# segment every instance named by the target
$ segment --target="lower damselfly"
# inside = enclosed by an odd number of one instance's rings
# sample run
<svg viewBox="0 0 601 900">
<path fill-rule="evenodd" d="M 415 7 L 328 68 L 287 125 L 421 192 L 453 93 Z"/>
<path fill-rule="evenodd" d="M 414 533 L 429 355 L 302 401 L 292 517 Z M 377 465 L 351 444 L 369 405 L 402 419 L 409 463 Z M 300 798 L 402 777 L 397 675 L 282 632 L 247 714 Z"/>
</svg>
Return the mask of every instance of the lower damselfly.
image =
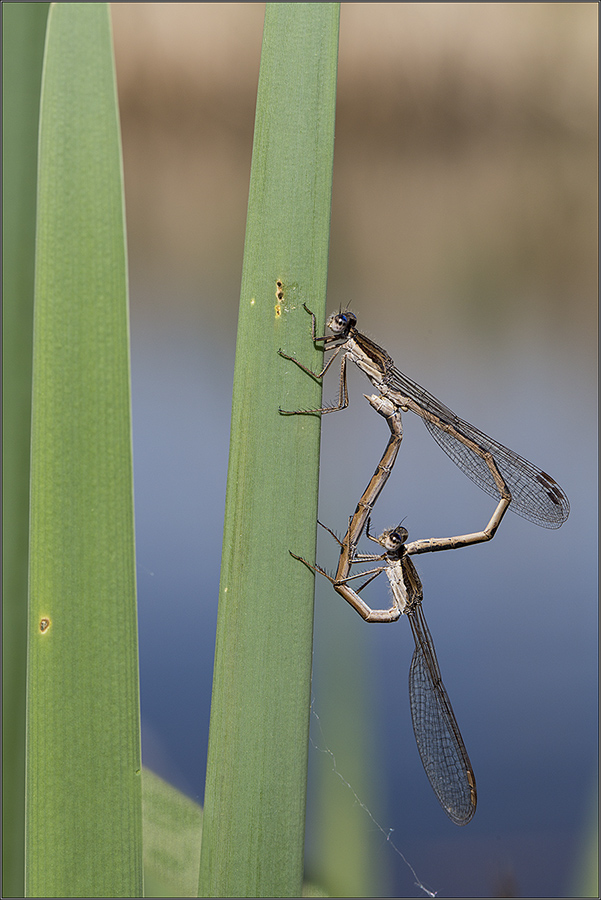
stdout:
<svg viewBox="0 0 601 900">
<path fill-rule="evenodd" d="M 369 531 L 371 511 L 390 473 L 402 440 L 401 414 L 390 401 L 374 395 L 366 399 L 386 419 L 392 435 L 375 472 L 350 519 L 346 536 L 341 540 L 326 526 L 322 526 L 337 540 L 341 548 L 336 576 L 332 577 L 322 568 L 291 552 L 292 556 L 326 577 L 341 596 L 368 622 L 391 623 L 405 614 L 409 620 L 415 644 L 409 677 L 409 696 L 414 733 L 422 762 L 431 785 L 444 810 L 454 823 L 465 826 L 473 817 L 477 800 L 475 776 L 446 690 L 442 680 L 433 642 L 422 608 L 423 591 L 420 579 L 410 557 L 422 553 L 460 548 L 492 539 L 509 505 L 508 497 L 501 498 L 486 528 L 479 532 L 451 537 L 426 539 L 408 542 L 408 530 L 401 525 L 385 531 L 376 539 Z M 391 605 L 385 609 L 374 609 L 360 595 L 362 590 L 384 571 L 388 579 L 392 596 Z M 359 553 L 356 547 L 365 526 L 367 537 L 380 545 L 383 552 L 376 554 Z M 380 565 L 355 574 L 351 574 L 353 565 L 377 561 Z M 351 581 L 365 579 L 356 590 L 351 586 Z"/>
</svg>

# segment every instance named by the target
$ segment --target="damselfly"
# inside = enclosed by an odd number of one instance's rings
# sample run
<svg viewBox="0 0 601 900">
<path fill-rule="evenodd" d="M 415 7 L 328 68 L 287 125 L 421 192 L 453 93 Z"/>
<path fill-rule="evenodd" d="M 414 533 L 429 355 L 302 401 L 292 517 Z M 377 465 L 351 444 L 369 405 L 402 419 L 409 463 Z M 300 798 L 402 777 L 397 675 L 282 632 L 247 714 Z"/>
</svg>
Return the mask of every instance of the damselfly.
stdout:
<svg viewBox="0 0 601 900">
<path fill-rule="evenodd" d="M 422 763 L 433 790 L 446 813 L 456 825 L 466 825 L 475 813 L 477 798 L 475 777 L 449 697 L 443 683 L 432 638 L 422 608 L 423 592 L 421 582 L 410 557 L 413 553 L 447 549 L 468 545 L 460 542 L 466 537 L 407 542 L 408 532 L 403 526 L 387 530 L 377 539 L 370 534 L 368 519 L 367 536 L 381 546 L 384 552 L 380 554 L 355 553 L 348 564 L 382 561 L 383 565 L 342 579 L 334 579 L 318 566 L 314 567 L 301 557 L 297 558 L 329 579 L 337 591 L 369 622 L 394 622 L 403 614 L 408 616 L 415 644 L 409 675 L 409 697 L 414 734 Z M 387 574 L 392 594 L 392 605 L 387 609 L 373 610 L 360 595 L 360 591 L 383 571 Z M 351 580 L 371 575 L 356 591 L 350 585 Z"/>
<path fill-rule="evenodd" d="M 313 410 L 279 410 L 284 414 L 328 413 L 345 408 L 348 404 L 346 366 L 348 358 L 363 371 L 380 393 L 402 411 L 410 410 L 420 416 L 429 431 L 441 447 L 466 475 L 492 497 L 511 498 L 511 507 L 515 512 L 538 525 L 549 528 L 559 528 L 569 515 L 569 502 L 564 492 L 551 476 L 456 415 L 425 389 L 400 372 L 387 352 L 356 329 L 356 316 L 348 310 L 330 316 L 326 324 L 333 335 L 317 337 L 315 327 L 315 317 L 305 304 L 304 309 L 311 315 L 313 343 L 323 343 L 324 350 L 334 350 L 334 354 L 320 373 L 313 372 L 296 359 L 280 350 L 280 355 L 296 363 L 301 369 L 317 379 L 322 378 L 338 354 L 342 351 L 338 404 Z"/>
</svg>

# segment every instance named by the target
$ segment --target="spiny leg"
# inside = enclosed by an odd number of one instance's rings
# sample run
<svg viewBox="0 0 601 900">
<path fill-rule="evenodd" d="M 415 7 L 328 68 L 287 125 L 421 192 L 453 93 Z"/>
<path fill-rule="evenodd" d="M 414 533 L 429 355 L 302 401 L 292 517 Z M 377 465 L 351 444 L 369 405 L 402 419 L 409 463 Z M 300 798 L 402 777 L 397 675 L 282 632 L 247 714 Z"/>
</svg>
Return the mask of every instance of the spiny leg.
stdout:
<svg viewBox="0 0 601 900">
<path fill-rule="evenodd" d="M 400 617 L 401 611 L 395 601 L 387 610 L 374 610 L 359 596 L 359 592 L 387 568 L 386 566 L 353 575 L 341 582 L 334 579 L 318 565 L 313 565 L 303 558 L 289 551 L 294 558 L 300 561 L 308 568 L 313 571 L 318 572 L 328 579 L 332 584 L 337 593 L 345 599 L 362 617 L 365 621 L 387 623 L 395 621 Z M 355 578 L 363 577 L 367 574 L 372 576 L 356 591 L 349 587 L 347 582 Z"/>
<path fill-rule="evenodd" d="M 348 406 L 348 393 L 346 379 L 346 354 L 343 354 L 341 361 L 340 372 L 340 379 L 338 404 L 324 407 L 306 410 L 285 410 L 280 407 L 279 412 L 283 415 L 302 415 L 323 413 L 323 414 L 344 409 Z M 293 362 L 309 375 L 317 379 L 321 379 L 342 348 L 343 350 L 343 345 L 337 347 L 332 356 L 324 368 L 320 373 L 315 373 L 293 357 L 286 354 L 279 350 L 278 352 L 280 356 Z"/>
</svg>

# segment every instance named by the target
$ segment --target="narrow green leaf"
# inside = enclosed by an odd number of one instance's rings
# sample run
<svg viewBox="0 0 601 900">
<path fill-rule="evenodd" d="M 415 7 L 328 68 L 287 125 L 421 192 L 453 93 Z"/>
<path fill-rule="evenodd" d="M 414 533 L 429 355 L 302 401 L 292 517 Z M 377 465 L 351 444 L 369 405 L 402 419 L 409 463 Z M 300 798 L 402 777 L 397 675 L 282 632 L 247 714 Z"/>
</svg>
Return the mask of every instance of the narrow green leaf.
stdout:
<svg viewBox="0 0 601 900">
<path fill-rule="evenodd" d="M 276 353 L 280 347 L 318 370 L 323 358 L 311 345 L 309 317 L 301 306 L 305 301 L 316 313 L 323 329 L 329 240 L 339 13 L 338 3 L 271 3 L 266 5 L 242 280 L 232 412 L 232 424 L 201 859 L 200 895 L 205 896 L 299 897 L 302 881 L 310 696 L 314 577 L 288 554 L 290 549 L 312 560 L 315 552 L 320 419 L 316 416 L 281 416 L 278 410 L 320 406 L 320 385 Z M 278 298 L 276 282 L 282 281 L 282 296 Z"/>
<path fill-rule="evenodd" d="M 27 714 L 26 891 L 30 897 L 140 897 L 142 882 L 140 753 L 129 372 L 129 344 L 121 150 L 109 15 L 107 4 L 53 4 L 49 14 L 41 99 L 34 330 Z"/>
<path fill-rule="evenodd" d="M 142 782 L 144 845 L 144 880 L 146 897 L 196 897 L 202 830 L 202 807 L 146 768 L 143 768 Z"/>
<path fill-rule="evenodd" d="M 2 760 L 3 773 L 2 814 L 2 896 L 22 897 L 24 893 L 25 724 L 27 616 L 27 572 L 29 517 L 29 473 L 35 226 L 35 209 L 39 104 L 45 31 L 49 3 L 9 3 L 2 5 L 3 57 L 3 194 L 2 316 L 3 322 L 2 373 L 3 421 L 2 458 L 2 501 L 3 517 L 2 550 Z"/>
</svg>

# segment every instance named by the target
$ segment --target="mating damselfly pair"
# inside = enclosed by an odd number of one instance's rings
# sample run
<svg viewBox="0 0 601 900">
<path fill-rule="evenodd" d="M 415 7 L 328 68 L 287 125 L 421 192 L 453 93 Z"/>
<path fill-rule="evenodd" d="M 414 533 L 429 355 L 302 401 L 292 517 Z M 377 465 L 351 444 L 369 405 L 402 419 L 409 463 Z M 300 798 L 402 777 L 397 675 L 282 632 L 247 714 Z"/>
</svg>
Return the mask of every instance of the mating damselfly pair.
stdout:
<svg viewBox="0 0 601 900">
<path fill-rule="evenodd" d="M 409 678 L 410 705 L 415 738 L 426 774 L 446 814 L 458 825 L 467 824 L 475 814 L 477 794 L 474 773 L 441 675 L 434 647 L 422 608 L 423 590 L 411 556 L 429 552 L 453 549 L 491 540 L 508 508 L 540 526 L 558 529 L 569 516 L 569 502 L 563 491 L 551 476 L 456 415 L 429 392 L 400 372 L 386 351 L 356 329 L 356 316 L 348 310 L 331 315 L 326 323 L 332 334 L 317 337 L 315 317 L 305 304 L 305 309 L 311 316 L 311 336 L 314 344 L 335 352 L 320 372 L 313 372 L 294 357 L 280 351 L 280 355 L 293 362 L 314 378 L 321 380 L 336 357 L 341 354 L 338 405 L 309 410 L 279 410 L 286 415 L 330 413 L 348 406 L 346 363 L 352 360 L 367 376 L 379 393 L 366 398 L 373 408 L 387 420 L 391 435 L 378 467 L 358 503 L 342 541 L 325 526 L 341 546 L 337 571 L 333 578 L 320 567 L 291 552 L 294 557 L 329 579 L 335 589 L 367 622 L 393 622 L 405 613 L 409 619 L 415 643 Z M 453 537 L 408 541 L 408 530 L 401 526 L 385 530 L 378 538 L 370 533 L 370 515 L 395 463 L 402 440 L 401 412 L 410 411 L 420 416 L 432 436 L 453 461 L 483 490 L 499 501 L 487 526 L 481 531 Z M 361 591 L 384 571 L 392 592 L 392 604 L 388 609 L 373 610 L 360 595 Z M 367 538 L 379 545 L 380 553 L 361 553 L 356 549 L 365 530 Z M 361 563 L 379 563 L 374 567 L 352 575 L 352 567 Z M 358 578 L 367 579 L 355 590 L 350 584 Z"/>
</svg>

